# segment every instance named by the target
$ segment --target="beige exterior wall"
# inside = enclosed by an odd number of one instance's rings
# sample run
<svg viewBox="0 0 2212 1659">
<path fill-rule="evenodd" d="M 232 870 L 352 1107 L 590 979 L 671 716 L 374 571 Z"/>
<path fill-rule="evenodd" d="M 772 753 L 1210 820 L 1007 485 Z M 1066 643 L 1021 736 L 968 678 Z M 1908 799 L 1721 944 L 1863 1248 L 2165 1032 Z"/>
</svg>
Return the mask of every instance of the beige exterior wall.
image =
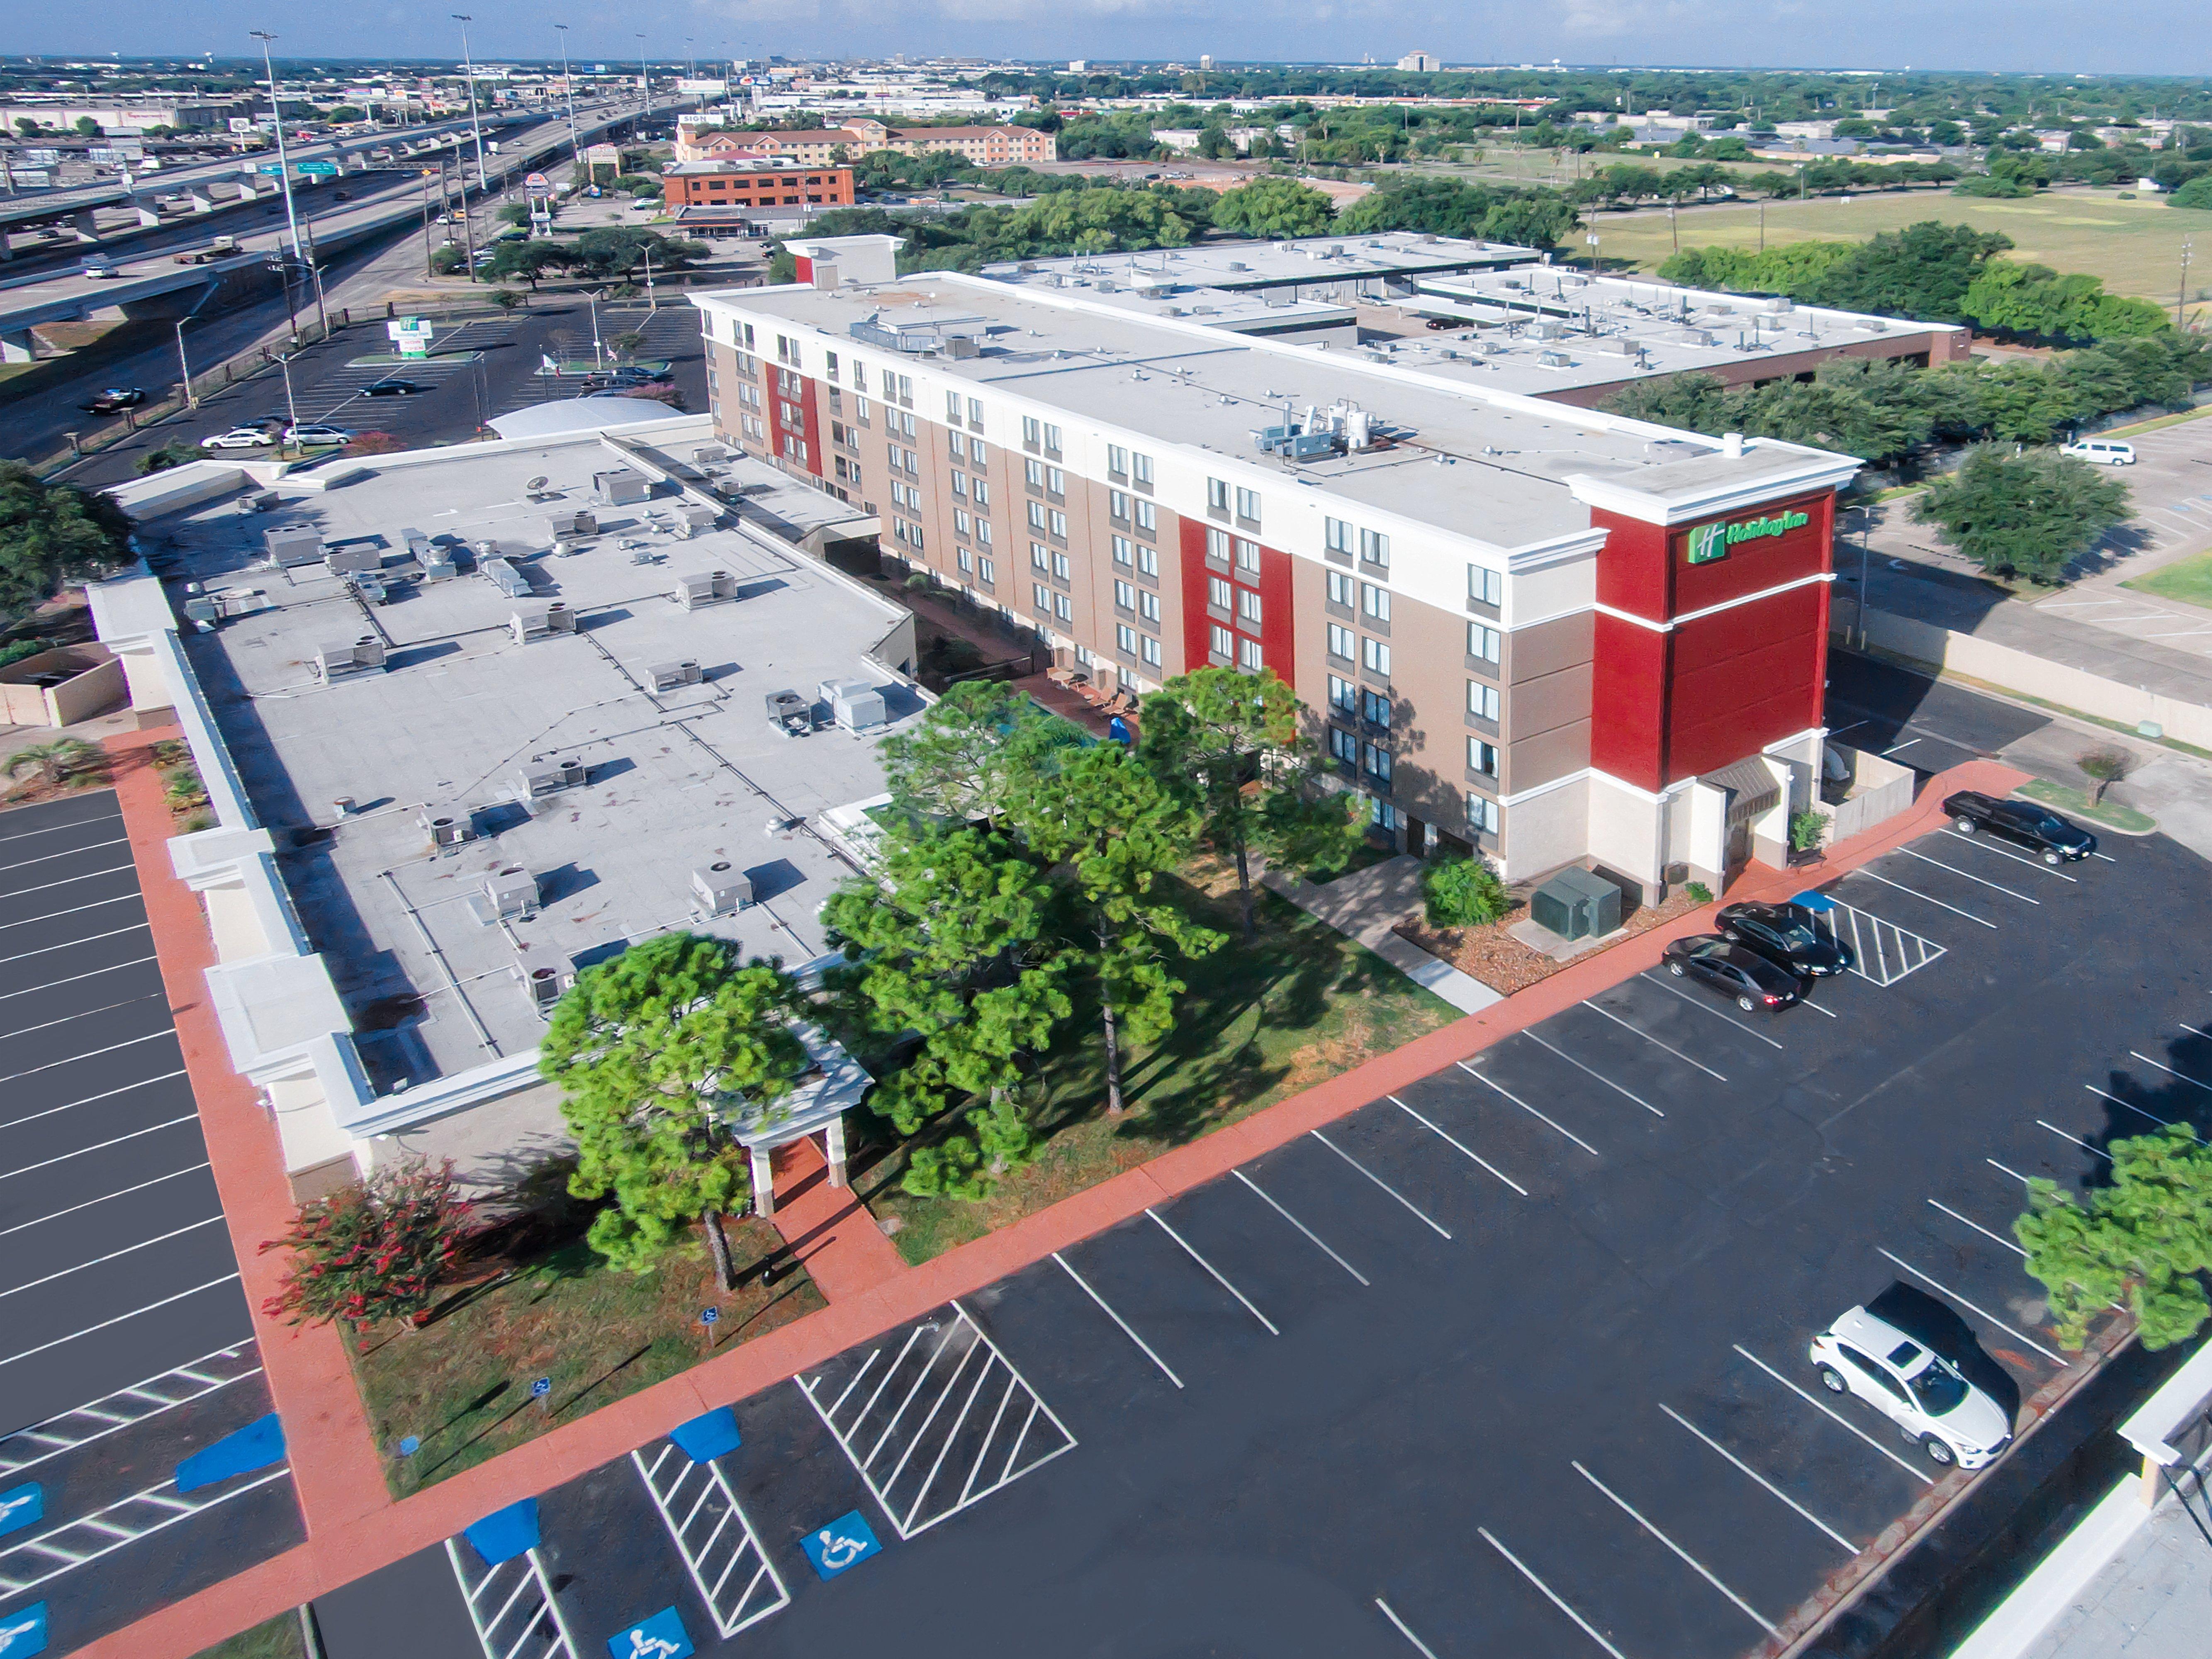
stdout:
<svg viewBox="0 0 2212 1659">
<path fill-rule="evenodd" d="M 1581 859 L 1588 846 L 1592 782 L 1586 775 L 1571 780 L 1512 805 L 1504 811 L 1499 863 L 1502 875 L 1517 883 Z"/>
</svg>

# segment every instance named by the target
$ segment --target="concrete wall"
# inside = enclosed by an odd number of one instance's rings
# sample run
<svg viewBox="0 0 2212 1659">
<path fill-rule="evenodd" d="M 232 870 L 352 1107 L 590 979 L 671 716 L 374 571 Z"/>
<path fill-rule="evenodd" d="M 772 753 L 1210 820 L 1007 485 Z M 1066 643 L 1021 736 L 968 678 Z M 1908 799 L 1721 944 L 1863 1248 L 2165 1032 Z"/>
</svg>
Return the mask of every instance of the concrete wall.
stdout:
<svg viewBox="0 0 2212 1659">
<path fill-rule="evenodd" d="M 1833 807 L 1823 807 L 1832 815 L 1826 839 L 1838 842 L 1871 828 L 1910 808 L 1914 798 L 1914 775 L 1911 769 L 1872 753 L 1832 742 L 1827 746 L 1851 768 L 1851 795 Z"/>
<path fill-rule="evenodd" d="M 21 660 L 0 671 L 0 719 L 20 726 L 64 726 L 103 713 L 125 699 L 126 685 L 123 666 L 104 646 L 93 644 L 58 647 Z M 68 676 L 58 684 L 33 684 L 58 675 Z"/>
</svg>

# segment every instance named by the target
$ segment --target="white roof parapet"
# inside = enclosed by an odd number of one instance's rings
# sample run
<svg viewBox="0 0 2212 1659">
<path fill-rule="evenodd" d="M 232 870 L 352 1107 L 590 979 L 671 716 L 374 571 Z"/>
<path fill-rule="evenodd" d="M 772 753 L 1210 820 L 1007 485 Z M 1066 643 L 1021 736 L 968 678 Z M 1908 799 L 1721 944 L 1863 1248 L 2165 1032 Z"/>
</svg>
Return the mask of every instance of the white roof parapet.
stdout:
<svg viewBox="0 0 2212 1659">
<path fill-rule="evenodd" d="M 2118 1425 L 2118 1432 L 2146 1457 L 2170 1468 L 2203 1457 L 2212 1437 L 2212 1336 L 2208 1336 L 2187 1361 L 2136 1413 Z M 2194 1451 L 2176 1447 L 2172 1441 L 2185 1436 L 2195 1441 Z"/>
</svg>

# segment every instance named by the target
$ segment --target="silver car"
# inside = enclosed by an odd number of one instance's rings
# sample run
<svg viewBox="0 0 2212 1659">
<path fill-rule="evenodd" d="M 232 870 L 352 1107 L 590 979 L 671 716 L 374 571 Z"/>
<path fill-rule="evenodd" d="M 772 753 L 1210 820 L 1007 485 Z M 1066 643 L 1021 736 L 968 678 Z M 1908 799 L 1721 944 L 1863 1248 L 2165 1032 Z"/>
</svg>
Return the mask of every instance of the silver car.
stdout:
<svg viewBox="0 0 2212 1659">
<path fill-rule="evenodd" d="M 1824 1386 L 1832 1393 L 1854 1395 L 1892 1418 L 1906 1439 L 1918 1443 L 1933 1463 L 1972 1469 L 1990 1464 L 2014 1437 L 2009 1419 L 1994 1400 L 1964 1377 L 1954 1365 L 1897 1328 L 1856 1306 L 1814 1340 L 1809 1352 Z"/>
</svg>

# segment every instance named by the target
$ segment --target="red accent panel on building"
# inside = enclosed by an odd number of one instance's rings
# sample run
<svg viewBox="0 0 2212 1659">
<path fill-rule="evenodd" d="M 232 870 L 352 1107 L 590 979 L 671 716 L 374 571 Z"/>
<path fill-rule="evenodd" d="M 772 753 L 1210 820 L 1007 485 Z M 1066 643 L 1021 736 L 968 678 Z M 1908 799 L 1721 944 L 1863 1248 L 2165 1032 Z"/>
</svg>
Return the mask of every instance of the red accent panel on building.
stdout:
<svg viewBox="0 0 2212 1659">
<path fill-rule="evenodd" d="M 1291 556 L 1262 545 L 1259 586 L 1262 602 L 1261 647 L 1264 665 L 1285 682 L 1295 682 L 1295 639 Z"/>
<path fill-rule="evenodd" d="M 1600 611 L 1595 619 L 1592 681 L 1591 765 L 1599 771 L 1655 793 L 1664 783 L 1664 738 L 1669 635 Z"/>
<path fill-rule="evenodd" d="M 1666 527 L 1593 507 L 1592 524 L 1608 532 L 1606 544 L 1598 555 L 1595 581 L 1596 599 L 1601 605 L 1659 622 L 1671 616 L 1672 584 Z"/>
<path fill-rule="evenodd" d="M 818 411 L 819 399 L 816 381 L 810 376 L 796 376 L 801 389 L 799 403 L 803 418 L 803 435 L 806 447 L 805 469 L 817 477 L 823 476 L 825 450 Z"/>
<path fill-rule="evenodd" d="M 1825 584 L 1803 586 L 1677 627 L 1672 636 L 1664 770 L 1668 782 L 1711 771 L 1820 723 Z"/>
<path fill-rule="evenodd" d="M 1686 562 L 1692 526 L 1678 526 L 1669 532 L 1674 575 L 1671 616 L 1693 611 L 1820 573 L 1827 568 L 1833 495 L 1824 493 L 1728 514 L 1707 522 L 1737 524 L 1801 512 L 1808 515 L 1808 525 L 1778 535 L 1736 542 L 1722 557 L 1695 565 Z"/>
<path fill-rule="evenodd" d="M 808 255 L 794 253 L 793 257 L 795 268 L 795 280 L 801 283 L 811 283 L 813 280 L 812 260 Z"/>
<path fill-rule="evenodd" d="M 1209 665 L 1211 618 L 1207 617 L 1207 570 L 1206 555 L 1206 524 L 1183 517 L 1178 521 L 1179 569 L 1182 592 L 1186 672 Z"/>
</svg>

